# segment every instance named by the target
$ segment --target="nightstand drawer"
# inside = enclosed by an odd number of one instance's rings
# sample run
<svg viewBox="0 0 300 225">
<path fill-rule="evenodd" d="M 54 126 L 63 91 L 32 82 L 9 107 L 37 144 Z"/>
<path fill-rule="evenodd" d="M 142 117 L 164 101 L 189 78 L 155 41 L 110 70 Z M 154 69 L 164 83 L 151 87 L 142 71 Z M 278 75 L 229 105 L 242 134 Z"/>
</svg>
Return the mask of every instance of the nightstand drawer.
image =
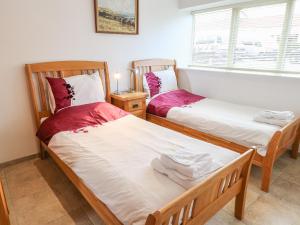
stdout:
<svg viewBox="0 0 300 225">
<path fill-rule="evenodd" d="M 143 119 L 145 119 L 146 115 L 145 111 L 143 110 L 137 110 L 139 111 L 134 111 L 130 113 L 133 114 L 133 115 Z"/>
<path fill-rule="evenodd" d="M 143 103 L 144 101 L 140 99 L 136 99 L 138 100 L 133 100 L 128 102 L 128 111 L 132 112 L 133 111 L 142 110 L 143 108 Z"/>
<path fill-rule="evenodd" d="M 148 94 L 141 92 L 135 92 L 133 93 L 125 93 L 118 95 L 112 94 L 111 96 L 112 100 L 112 104 L 140 118 L 145 119 L 146 119 L 146 95 Z"/>
</svg>

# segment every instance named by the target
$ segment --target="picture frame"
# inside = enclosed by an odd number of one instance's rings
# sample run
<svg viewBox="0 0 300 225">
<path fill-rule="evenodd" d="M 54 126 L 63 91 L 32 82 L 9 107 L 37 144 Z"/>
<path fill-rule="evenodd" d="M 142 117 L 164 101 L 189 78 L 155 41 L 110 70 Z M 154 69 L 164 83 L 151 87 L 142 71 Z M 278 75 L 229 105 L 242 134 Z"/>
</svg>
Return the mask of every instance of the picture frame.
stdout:
<svg viewBox="0 0 300 225">
<path fill-rule="evenodd" d="M 95 10 L 95 17 L 96 33 L 105 33 L 118 34 L 139 35 L 139 0 L 94 0 Z"/>
</svg>

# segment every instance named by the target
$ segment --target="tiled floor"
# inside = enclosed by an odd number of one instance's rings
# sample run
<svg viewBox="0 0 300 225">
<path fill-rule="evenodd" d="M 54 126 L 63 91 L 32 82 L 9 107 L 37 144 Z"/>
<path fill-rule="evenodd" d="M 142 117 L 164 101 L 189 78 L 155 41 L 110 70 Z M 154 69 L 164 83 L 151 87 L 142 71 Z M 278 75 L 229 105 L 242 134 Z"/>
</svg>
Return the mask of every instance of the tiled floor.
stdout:
<svg viewBox="0 0 300 225">
<path fill-rule="evenodd" d="M 12 225 L 70 225 L 74 224 L 83 225 L 103 225 L 100 219 L 65 176 L 50 159 L 42 161 L 38 159 L 34 159 L 2 169 L 0 173 L 4 186 L 9 206 Z M 259 190 L 260 178 L 260 168 L 253 167 L 247 199 L 245 219 L 241 221 L 236 220 L 233 215 L 234 202 L 231 202 L 213 218 L 209 222 L 210 225 L 222 225 L 226 224 L 241 225 L 249 224 L 250 225 L 300 225 L 300 159 L 296 161 L 292 159 L 286 154 L 277 161 L 272 181 L 272 185 L 270 193 L 266 194 Z"/>
</svg>

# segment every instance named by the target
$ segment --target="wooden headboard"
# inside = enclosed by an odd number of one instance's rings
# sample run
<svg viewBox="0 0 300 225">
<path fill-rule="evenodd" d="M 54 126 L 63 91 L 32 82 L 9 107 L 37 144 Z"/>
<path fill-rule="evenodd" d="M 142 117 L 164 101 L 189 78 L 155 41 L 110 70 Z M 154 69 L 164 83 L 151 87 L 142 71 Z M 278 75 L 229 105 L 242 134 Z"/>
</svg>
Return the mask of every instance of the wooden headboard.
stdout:
<svg viewBox="0 0 300 225">
<path fill-rule="evenodd" d="M 51 115 L 46 88 L 46 77 L 60 77 L 60 78 L 86 74 L 91 74 L 99 71 L 100 76 L 103 84 L 104 92 L 106 95 L 106 101 L 109 102 L 111 101 L 110 94 L 110 83 L 109 76 L 108 67 L 106 62 L 86 61 L 59 61 L 55 62 L 49 62 L 33 64 L 26 64 L 26 74 L 28 79 L 30 94 L 31 92 L 32 101 L 35 114 L 36 124 L 38 128 L 42 118 L 47 117 Z"/>
<path fill-rule="evenodd" d="M 163 70 L 169 69 L 171 66 L 174 70 L 178 81 L 178 72 L 176 66 L 176 60 L 166 59 L 148 59 L 146 60 L 141 60 L 133 61 L 132 64 L 132 68 L 134 69 L 135 73 L 135 90 L 138 91 L 144 91 L 143 86 L 143 75 L 148 72 L 158 71 Z"/>
</svg>

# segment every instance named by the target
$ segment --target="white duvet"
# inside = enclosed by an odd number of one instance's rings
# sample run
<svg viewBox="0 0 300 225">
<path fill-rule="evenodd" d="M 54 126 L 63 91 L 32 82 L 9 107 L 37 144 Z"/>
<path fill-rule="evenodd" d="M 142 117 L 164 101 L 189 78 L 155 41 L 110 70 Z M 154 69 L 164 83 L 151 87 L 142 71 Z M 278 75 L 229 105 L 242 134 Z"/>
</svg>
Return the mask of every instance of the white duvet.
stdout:
<svg viewBox="0 0 300 225">
<path fill-rule="evenodd" d="M 176 123 L 207 133 L 224 138 L 249 147 L 254 146 L 258 147 L 258 153 L 262 155 L 266 154 L 267 145 L 276 131 L 280 129 L 280 127 L 254 121 L 254 116 L 263 109 L 241 105 L 231 103 L 208 98 L 192 104 L 186 107 L 175 107 L 170 110 L 167 115 L 168 119 Z"/>
<path fill-rule="evenodd" d="M 130 115 L 97 127 L 87 127 L 88 133 L 61 132 L 55 135 L 50 141 L 49 146 L 59 158 L 63 160 L 79 177 L 101 201 L 105 203 L 108 207 L 117 217 L 120 221 L 126 225 L 135 224 L 144 224 L 148 215 L 159 209 L 178 196 L 186 190 L 166 177 L 153 170 L 150 165 L 152 160 L 163 152 L 174 151 L 180 149 L 188 149 L 195 152 L 209 153 L 218 162 L 224 165 L 237 157 L 237 153 L 197 140 L 188 137 L 173 131 L 166 129 Z"/>
</svg>

